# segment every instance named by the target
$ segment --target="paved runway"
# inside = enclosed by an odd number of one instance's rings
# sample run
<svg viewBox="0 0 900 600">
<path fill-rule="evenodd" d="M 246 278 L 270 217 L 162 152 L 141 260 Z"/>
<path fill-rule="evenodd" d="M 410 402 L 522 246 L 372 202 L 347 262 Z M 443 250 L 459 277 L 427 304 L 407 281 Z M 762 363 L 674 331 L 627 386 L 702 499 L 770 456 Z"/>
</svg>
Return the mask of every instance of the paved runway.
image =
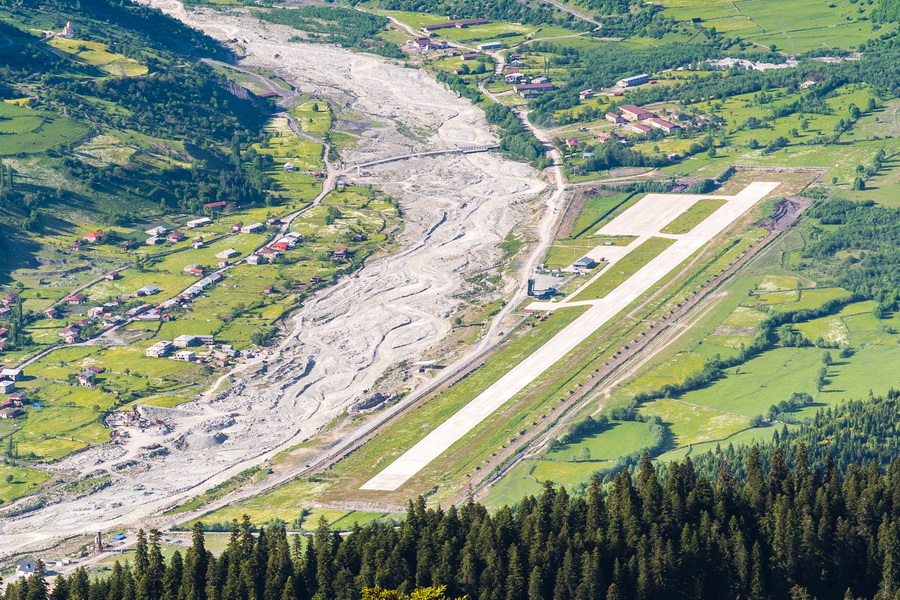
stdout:
<svg viewBox="0 0 900 600">
<path fill-rule="evenodd" d="M 778 182 L 754 182 L 734 196 L 699 196 L 650 194 L 600 230 L 605 234 L 652 236 L 700 198 L 719 198 L 727 200 L 725 204 L 687 234 L 666 236 L 677 239 L 672 245 L 602 299 L 571 304 L 592 305 L 586 312 L 503 376 L 360 488 L 364 490 L 394 491 L 449 448 L 488 416 L 499 408 L 635 300 L 777 187 Z M 556 310 L 565 307 L 567 303 L 535 302 L 528 307 L 543 310 Z M 679 205 L 680 212 L 668 209 L 673 205 Z"/>
</svg>

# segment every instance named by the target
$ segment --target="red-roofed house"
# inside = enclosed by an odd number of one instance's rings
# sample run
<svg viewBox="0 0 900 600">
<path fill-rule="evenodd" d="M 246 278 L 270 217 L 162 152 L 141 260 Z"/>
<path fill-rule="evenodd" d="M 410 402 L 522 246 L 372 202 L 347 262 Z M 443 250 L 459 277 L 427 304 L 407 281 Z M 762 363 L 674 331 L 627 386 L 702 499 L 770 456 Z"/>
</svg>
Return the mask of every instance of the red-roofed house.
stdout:
<svg viewBox="0 0 900 600">
<path fill-rule="evenodd" d="M 104 234 L 97 232 L 93 232 L 85 235 L 83 237 L 86 241 L 91 242 L 98 243 L 102 241 L 104 237 Z"/>
<path fill-rule="evenodd" d="M 579 140 L 576 138 L 572 137 L 568 137 L 565 141 L 567 147 L 572 148 L 576 148 L 579 144 Z"/>
<path fill-rule="evenodd" d="M 605 119 L 610 122 L 617 124 L 625 123 L 626 119 L 620 115 L 612 112 L 607 112 L 605 115 Z"/>
<path fill-rule="evenodd" d="M 62 300 L 67 304 L 72 305 L 77 305 L 82 304 L 86 301 L 86 297 L 80 294 L 76 294 L 67 296 Z"/>
<path fill-rule="evenodd" d="M 645 125 L 638 123 L 632 123 L 629 127 L 633 132 L 641 134 L 645 134 L 651 132 L 652 130 L 651 128 Z"/>
<path fill-rule="evenodd" d="M 639 107 L 632 105 L 623 105 L 619 107 L 623 117 L 629 121 L 642 121 L 656 116 L 651 112 Z"/>
</svg>

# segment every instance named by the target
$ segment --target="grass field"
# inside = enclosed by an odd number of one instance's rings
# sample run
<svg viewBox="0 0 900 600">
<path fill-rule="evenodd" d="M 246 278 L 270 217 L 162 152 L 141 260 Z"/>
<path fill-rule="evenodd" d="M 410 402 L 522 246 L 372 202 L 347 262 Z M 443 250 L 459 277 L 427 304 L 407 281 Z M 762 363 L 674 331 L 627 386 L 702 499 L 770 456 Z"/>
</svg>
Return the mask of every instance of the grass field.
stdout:
<svg viewBox="0 0 900 600">
<path fill-rule="evenodd" d="M 591 234 L 598 229 L 601 221 L 630 199 L 635 194 L 617 194 L 610 196 L 591 197 L 587 199 L 576 221 L 570 236 L 575 238 Z"/>
<path fill-rule="evenodd" d="M 702 199 L 695 203 L 670 223 L 660 230 L 660 233 L 667 234 L 687 234 L 708 217 L 725 204 L 726 201 L 721 199 Z"/>
<path fill-rule="evenodd" d="M 577 462 L 581 460 L 585 448 L 590 452 L 590 460 L 599 461 L 607 461 L 614 460 L 619 456 L 650 445 L 654 441 L 645 423 L 630 421 L 611 421 L 608 426 L 601 431 L 587 436 L 567 444 L 555 446 L 542 458 L 548 461 L 562 461 Z"/>
<path fill-rule="evenodd" d="M 20 466 L 0 465 L 0 504 L 7 503 L 35 492 L 43 482 L 50 478 L 50 475 L 42 471 L 28 467 Z"/>
<path fill-rule="evenodd" d="M 0 103 L 0 156 L 18 154 L 39 153 L 66 144 L 75 142 L 88 134 L 89 130 L 86 126 L 67 118 L 6 103 Z"/>
<path fill-rule="evenodd" d="M 84 63 L 98 67 L 112 75 L 127 77 L 132 77 L 146 74 L 148 70 L 146 66 L 119 53 L 112 53 L 107 51 L 108 46 L 103 43 L 57 37 L 53 37 L 47 43 L 54 48 L 72 56 Z"/>
<path fill-rule="evenodd" d="M 575 301 L 597 299 L 602 298 L 624 282 L 641 268 L 672 245 L 675 240 L 664 238 L 650 238 L 621 259 L 613 265 L 573 298 L 568 300 Z"/>
</svg>

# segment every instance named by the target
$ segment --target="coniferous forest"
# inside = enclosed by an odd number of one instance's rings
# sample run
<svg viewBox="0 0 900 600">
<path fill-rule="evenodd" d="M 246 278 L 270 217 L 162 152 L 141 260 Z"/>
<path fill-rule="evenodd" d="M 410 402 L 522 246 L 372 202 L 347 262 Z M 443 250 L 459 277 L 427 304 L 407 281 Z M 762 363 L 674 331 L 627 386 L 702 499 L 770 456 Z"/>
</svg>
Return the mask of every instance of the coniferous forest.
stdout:
<svg viewBox="0 0 900 600">
<path fill-rule="evenodd" d="M 423 499 L 411 503 L 401 526 L 372 523 L 344 535 L 328 531 L 324 523 L 309 539 L 288 535 L 282 525 L 255 531 L 248 519 L 234 523 L 228 548 L 217 558 L 205 548 L 201 525 L 194 526 L 192 548 L 165 561 L 159 547 L 159 533 L 141 534 L 132 564 L 117 565 L 109 577 L 91 580 L 83 568 L 68 578 L 60 577 L 51 589 L 39 575 L 7 587 L 3 600 L 275 600 L 424 598 L 461 597 L 489 600 L 648 600 L 658 598 L 836 599 L 847 598 L 895 599 L 900 589 L 900 458 L 881 469 L 877 462 L 850 464 L 843 473 L 828 454 L 818 466 L 809 461 L 814 454 L 800 441 L 787 461 L 779 443 L 764 453 L 755 447 L 745 454 L 739 479 L 725 458 L 712 478 L 700 476 L 690 458 L 669 466 L 663 479 L 646 456 L 634 474 L 623 470 L 606 489 L 597 478 L 583 496 L 547 485 L 539 497 L 525 497 L 517 506 L 492 513 L 476 503 L 446 510 L 427 508 Z M 444 590 L 423 590 L 434 586 L 446 586 Z"/>
</svg>

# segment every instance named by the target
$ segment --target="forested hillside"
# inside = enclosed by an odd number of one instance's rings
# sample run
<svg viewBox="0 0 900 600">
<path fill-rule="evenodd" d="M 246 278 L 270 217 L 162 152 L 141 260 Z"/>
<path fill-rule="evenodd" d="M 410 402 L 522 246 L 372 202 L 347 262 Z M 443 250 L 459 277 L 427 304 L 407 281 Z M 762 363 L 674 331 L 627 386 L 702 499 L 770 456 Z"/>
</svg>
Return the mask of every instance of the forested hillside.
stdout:
<svg viewBox="0 0 900 600">
<path fill-rule="evenodd" d="M 221 600 L 256 598 L 263 600 L 359 598 L 362 589 L 376 586 L 408 592 L 420 586 L 446 585 L 448 593 L 476 599 L 639 600 L 655 598 L 893 598 L 900 587 L 900 519 L 900 460 L 893 461 L 884 476 L 876 466 L 851 465 L 843 477 L 831 460 L 819 470 L 799 453 L 791 470 L 783 453 L 776 448 L 764 469 L 758 452 L 749 453 L 742 484 L 737 482 L 724 461 L 715 480 L 697 475 L 690 460 L 670 466 L 668 479 L 662 483 L 647 458 L 634 478 L 625 471 L 617 476 L 606 496 L 596 479 L 585 497 L 571 497 L 565 490 L 546 487 L 538 498 L 525 497 L 515 510 L 505 508 L 492 515 L 478 503 L 446 510 L 426 509 L 423 498 L 411 505 L 402 526 L 368 524 L 343 537 L 328 531 L 324 524 L 305 546 L 297 536 L 290 541 L 282 525 L 254 534 L 247 520 L 234 526 L 227 550 L 217 558 L 205 548 L 201 529 L 195 526 L 193 547 L 165 562 L 159 549 L 157 533 L 139 543 L 133 566 L 117 566 L 109 578 L 91 582 L 83 568 L 69 578 L 60 578 L 50 595 L 39 579 L 7 587 L 4 600 L 107 598 Z"/>
<path fill-rule="evenodd" d="M 21 261 L 24 240 L 17 236 L 22 229 L 45 234 L 92 224 L 120 225 L 173 212 L 198 211 L 202 203 L 225 199 L 243 204 L 264 203 L 267 182 L 260 169 L 241 160 L 251 143 L 259 139 L 266 116 L 266 103 L 227 81 L 198 59 L 222 52 L 210 38 L 157 11 L 125 0 L 53 1 L 27 8 L 12 2 L 0 2 L 0 26 L 5 41 L 0 113 L 0 156 L 8 175 L 0 189 L 0 226 L 9 225 L 0 257 L 16 249 Z M 56 36 L 69 21 L 76 27 L 74 36 Z"/>
</svg>

